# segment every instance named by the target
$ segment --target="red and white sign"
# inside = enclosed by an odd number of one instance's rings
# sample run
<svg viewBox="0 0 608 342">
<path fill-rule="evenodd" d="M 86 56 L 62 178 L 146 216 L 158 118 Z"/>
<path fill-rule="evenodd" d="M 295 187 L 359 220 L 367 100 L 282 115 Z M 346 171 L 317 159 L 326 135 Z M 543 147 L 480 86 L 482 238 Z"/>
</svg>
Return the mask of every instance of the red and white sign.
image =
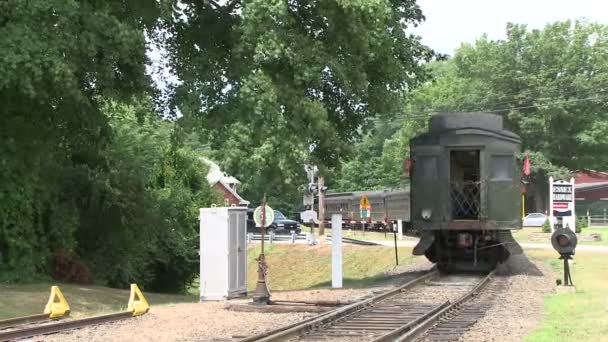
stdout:
<svg viewBox="0 0 608 342">
<path fill-rule="evenodd" d="M 553 205 L 553 209 L 568 209 L 569 207 L 569 203 L 567 202 L 554 202 Z"/>
</svg>

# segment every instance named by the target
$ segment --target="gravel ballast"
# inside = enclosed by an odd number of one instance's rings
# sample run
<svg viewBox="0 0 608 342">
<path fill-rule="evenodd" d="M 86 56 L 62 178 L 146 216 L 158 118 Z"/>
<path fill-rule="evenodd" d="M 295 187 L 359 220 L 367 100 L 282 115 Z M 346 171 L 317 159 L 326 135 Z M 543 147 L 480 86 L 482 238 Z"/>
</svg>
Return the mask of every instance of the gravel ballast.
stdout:
<svg viewBox="0 0 608 342">
<path fill-rule="evenodd" d="M 465 341 L 520 341 L 534 329 L 542 317 L 543 309 L 543 301 L 545 296 L 554 292 L 556 276 L 549 266 L 542 262 L 530 260 L 524 255 L 510 257 L 508 262 L 500 266 L 497 277 L 508 277 L 509 286 L 496 297 L 491 308 L 487 311 L 485 316 L 476 323 L 460 340 Z"/>
<path fill-rule="evenodd" d="M 89 342 L 114 341 L 209 341 L 249 336 L 296 322 L 315 315 L 310 313 L 274 313 L 240 312 L 224 309 L 225 303 L 221 302 L 186 303 L 154 307 L 144 316 L 103 325 L 97 326 L 47 336 L 42 339 L 48 341 L 85 341 Z M 272 300 L 300 300 L 313 301 L 317 300 L 340 301 L 352 301 L 361 299 L 401 284 L 415 277 L 421 271 L 428 270 L 432 265 L 425 260 L 413 265 L 401 266 L 387 273 L 387 281 L 374 286 L 360 289 L 319 289 L 300 291 L 294 291 L 272 292 Z"/>
<path fill-rule="evenodd" d="M 145 341 L 210 341 L 249 336 L 296 322 L 315 315 L 311 313 L 274 313 L 240 312 L 225 310 L 225 302 L 206 302 L 178 304 L 154 307 L 144 316 L 117 322 L 44 337 L 44 341 L 126 341 L 130 340 Z M 548 266 L 541 262 L 530 261 L 524 256 L 515 256 L 499 268 L 499 277 L 508 277 L 509 287 L 498 296 L 493 305 L 486 313 L 460 340 L 467 341 L 520 341 L 532 331 L 542 317 L 543 298 L 555 290 L 555 275 Z M 272 292 L 273 300 L 303 300 L 352 301 L 367 297 L 401 284 L 430 268 L 431 264 L 423 260 L 415 265 L 401 266 L 386 274 L 387 281 L 372 287 L 360 289 L 317 289 L 302 291 Z"/>
</svg>

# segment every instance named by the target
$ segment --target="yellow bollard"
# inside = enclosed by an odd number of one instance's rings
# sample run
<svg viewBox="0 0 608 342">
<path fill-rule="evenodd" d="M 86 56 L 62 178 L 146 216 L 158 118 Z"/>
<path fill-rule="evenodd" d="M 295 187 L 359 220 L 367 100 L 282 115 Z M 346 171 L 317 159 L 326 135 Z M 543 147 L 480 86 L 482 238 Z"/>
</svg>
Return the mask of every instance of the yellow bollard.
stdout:
<svg viewBox="0 0 608 342">
<path fill-rule="evenodd" d="M 131 284 L 131 289 L 130 296 L 128 304 L 128 311 L 132 312 L 133 316 L 137 316 L 142 315 L 148 312 L 150 308 L 149 304 L 136 284 Z"/>
<path fill-rule="evenodd" d="M 51 286 L 51 293 L 48 301 L 46 305 L 44 310 L 44 314 L 48 314 L 50 318 L 57 318 L 65 316 L 69 314 L 70 310 L 69 305 L 65 299 L 58 286 Z"/>
</svg>

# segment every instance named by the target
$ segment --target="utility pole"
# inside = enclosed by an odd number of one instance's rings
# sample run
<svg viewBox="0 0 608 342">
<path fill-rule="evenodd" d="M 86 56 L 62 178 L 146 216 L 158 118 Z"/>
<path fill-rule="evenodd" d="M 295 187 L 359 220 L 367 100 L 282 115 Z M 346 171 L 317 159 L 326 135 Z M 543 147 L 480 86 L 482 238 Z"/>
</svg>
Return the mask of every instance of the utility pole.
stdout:
<svg viewBox="0 0 608 342">
<path fill-rule="evenodd" d="M 324 235 L 325 224 L 324 223 L 325 212 L 324 203 L 324 177 L 319 175 L 318 180 L 318 200 L 319 212 L 318 210 L 319 216 L 319 235 L 322 236 Z"/>
</svg>

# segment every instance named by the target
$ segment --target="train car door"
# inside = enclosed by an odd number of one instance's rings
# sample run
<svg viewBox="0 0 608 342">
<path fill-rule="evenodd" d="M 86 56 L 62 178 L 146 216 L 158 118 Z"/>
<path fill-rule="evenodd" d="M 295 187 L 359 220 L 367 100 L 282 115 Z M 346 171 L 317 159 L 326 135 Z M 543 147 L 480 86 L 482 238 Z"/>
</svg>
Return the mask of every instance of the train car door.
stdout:
<svg viewBox="0 0 608 342">
<path fill-rule="evenodd" d="M 449 173 L 450 203 L 452 221 L 474 220 L 477 221 L 481 219 L 482 187 L 480 149 L 449 149 Z"/>
</svg>

